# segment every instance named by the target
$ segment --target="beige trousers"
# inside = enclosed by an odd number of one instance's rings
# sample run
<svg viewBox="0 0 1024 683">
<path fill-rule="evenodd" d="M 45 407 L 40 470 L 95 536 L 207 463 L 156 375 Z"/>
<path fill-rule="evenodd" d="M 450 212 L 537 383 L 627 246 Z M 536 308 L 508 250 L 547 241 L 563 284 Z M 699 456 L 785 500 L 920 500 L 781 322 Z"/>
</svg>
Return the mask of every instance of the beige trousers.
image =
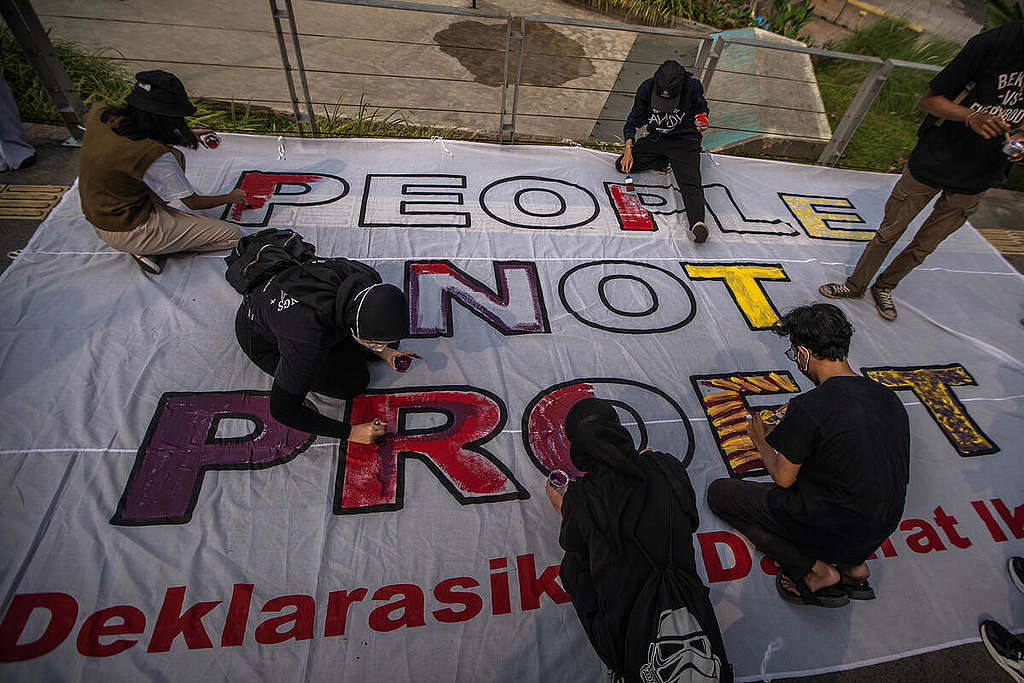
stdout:
<svg viewBox="0 0 1024 683">
<path fill-rule="evenodd" d="M 134 229 L 127 231 L 108 231 L 95 228 L 98 235 L 106 244 L 119 251 L 137 255 L 157 255 L 184 252 L 215 251 L 233 248 L 242 235 L 242 231 L 232 223 L 175 209 L 154 200 L 154 207 L 148 219 Z"/>
<path fill-rule="evenodd" d="M 885 206 L 884 218 L 877 232 L 862 254 L 853 273 L 847 280 L 846 285 L 855 292 L 863 292 L 891 249 L 904 233 L 909 224 L 935 195 L 942 192 L 931 213 L 918 230 L 911 242 L 874 281 L 877 288 L 893 288 L 914 268 L 919 265 L 937 248 L 938 244 L 962 226 L 977 209 L 984 192 L 976 194 L 961 194 L 945 191 L 917 181 L 905 167 Z"/>
</svg>

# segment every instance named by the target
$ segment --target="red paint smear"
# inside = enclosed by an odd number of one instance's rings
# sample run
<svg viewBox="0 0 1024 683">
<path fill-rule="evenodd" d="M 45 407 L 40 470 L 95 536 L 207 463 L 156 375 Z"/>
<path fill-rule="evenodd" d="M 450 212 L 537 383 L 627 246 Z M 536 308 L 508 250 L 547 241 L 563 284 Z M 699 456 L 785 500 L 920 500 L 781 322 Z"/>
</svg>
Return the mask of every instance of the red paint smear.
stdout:
<svg viewBox="0 0 1024 683">
<path fill-rule="evenodd" d="M 531 412 L 528 422 L 528 438 L 532 453 L 542 466 L 549 470 L 561 469 L 573 478 L 581 477 L 584 473 L 573 466 L 569 456 L 570 445 L 564 431 L 565 419 L 569 411 L 579 400 L 595 397 L 593 388 L 590 384 L 579 383 L 566 386 L 549 393 L 540 400 Z"/>
<path fill-rule="evenodd" d="M 280 185 L 297 184 L 302 183 L 311 185 L 324 178 L 320 174 L 275 173 L 248 172 L 244 174 L 240 188 L 246 191 L 248 198 L 249 209 L 262 209 L 274 194 Z M 241 204 L 233 204 L 230 213 L 231 220 L 239 221 L 247 207 Z"/>
<path fill-rule="evenodd" d="M 656 229 L 651 215 L 644 207 L 636 193 L 627 191 L 622 185 L 609 185 L 616 209 L 622 223 L 622 230 L 643 231 L 652 231 Z"/>
</svg>

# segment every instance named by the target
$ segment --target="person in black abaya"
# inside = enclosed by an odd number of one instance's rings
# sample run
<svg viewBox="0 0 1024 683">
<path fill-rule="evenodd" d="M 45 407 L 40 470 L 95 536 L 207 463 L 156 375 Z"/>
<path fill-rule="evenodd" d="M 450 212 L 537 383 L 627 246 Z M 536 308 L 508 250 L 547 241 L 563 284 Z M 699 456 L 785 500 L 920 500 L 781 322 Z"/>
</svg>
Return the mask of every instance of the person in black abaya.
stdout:
<svg viewBox="0 0 1024 683">
<path fill-rule="evenodd" d="M 565 552 L 559 574 L 594 649 L 619 680 L 667 683 L 690 681 L 733 681 L 733 676 L 708 592 L 697 572 L 692 537 L 699 524 L 694 492 L 684 465 L 669 454 L 648 450 L 637 454 L 630 434 L 621 424 L 612 402 L 590 397 L 573 405 L 564 424 L 573 465 L 586 474 L 568 485 L 564 495 L 548 483 L 546 492 L 562 518 L 559 542 Z"/>
<path fill-rule="evenodd" d="M 270 414 L 282 424 L 314 434 L 330 436 L 366 444 L 383 435 L 386 427 L 378 420 L 352 426 L 322 415 L 304 403 L 308 391 L 336 398 L 349 399 L 365 391 L 370 381 L 368 362 L 383 360 L 398 372 L 404 372 L 417 354 L 396 352 L 397 342 L 409 335 L 408 306 L 404 292 L 396 286 L 382 282 L 379 274 L 367 264 L 342 258 L 314 258 L 301 263 L 295 263 L 246 290 L 235 320 L 236 337 L 244 353 L 261 369 L 274 377 L 270 398 Z M 257 254 L 254 266 L 261 255 L 258 242 L 248 247 Z M 248 263 L 245 255 L 238 260 L 241 267 Z"/>
</svg>

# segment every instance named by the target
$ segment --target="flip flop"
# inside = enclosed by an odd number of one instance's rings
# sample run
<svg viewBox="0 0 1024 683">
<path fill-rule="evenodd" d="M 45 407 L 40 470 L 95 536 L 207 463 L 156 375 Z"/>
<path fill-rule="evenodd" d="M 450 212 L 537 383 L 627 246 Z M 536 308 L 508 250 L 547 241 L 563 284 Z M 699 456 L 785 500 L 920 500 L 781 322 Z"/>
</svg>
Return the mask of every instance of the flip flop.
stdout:
<svg viewBox="0 0 1024 683">
<path fill-rule="evenodd" d="M 787 576 L 794 584 L 800 592 L 799 596 L 786 589 L 782 582 L 783 573 L 779 572 L 776 576 L 775 582 L 777 591 L 784 600 L 796 604 L 803 604 L 831 608 L 841 607 L 849 603 L 849 598 L 844 591 L 835 586 L 831 586 L 815 591 L 811 591 L 802 578 L 798 579 Z"/>
<path fill-rule="evenodd" d="M 841 581 L 837 586 L 852 600 L 871 600 L 876 599 L 876 595 L 873 589 L 867 580 L 856 584 L 845 583 Z"/>
</svg>

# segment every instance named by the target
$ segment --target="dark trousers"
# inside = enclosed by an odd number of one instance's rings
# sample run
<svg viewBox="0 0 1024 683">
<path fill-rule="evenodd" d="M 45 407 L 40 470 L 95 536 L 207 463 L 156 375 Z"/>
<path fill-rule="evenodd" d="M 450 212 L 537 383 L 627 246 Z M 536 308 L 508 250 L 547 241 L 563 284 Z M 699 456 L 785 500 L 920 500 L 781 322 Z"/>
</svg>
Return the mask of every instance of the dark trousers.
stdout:
<svg viewBox="0 0 1024 683">
<path fill-rule="evenodd" d="M 690 226 L 705 220 L 705 201 L 700 168 L 701 139 L 693 136 L 672 137 L 649 135 L 635 141 L 632 148 L 634 163 L 630 173 L 654 170 L 664 170 L 670 162 L 683 200 L 686 214 Z M 616 170 L 623 172 L 621 165 L 621 155 L 616 162 Z"/>
<path fill-rule="evenodd" d="M 367 364 L 372 359 L 381 360 L 378 356 L 356 342 L 351 337 L 347 337 L 332 348 L 319 376 L 315 379 L 309 390 L 322 395 L 343 399 L 348 399 L 363 393 L 369 384 L 370 376 Z M 248 308 L 244 300 L 235 317 L 236 338 L 245 355 L 258 367 L 272 377 L 275 373 L 281 356 L 275 341 L 257 333 L 248 317 Z"/>
<path fill-rule="evenodd" d="M 777 562 L 789 577 L 800 580 L 809 572 L 817 559 L 803 553 L 797 545 L 786 537 L 786 532 L 772 515 L 768 506 L 768 492 L 773 488 L 773 484 L 742 481 L 724 478 L 713 481 L 707 490 L 707 501 L 712 512 L 735 528 L 752 542 L 756 548 Z"/>
</svg>

